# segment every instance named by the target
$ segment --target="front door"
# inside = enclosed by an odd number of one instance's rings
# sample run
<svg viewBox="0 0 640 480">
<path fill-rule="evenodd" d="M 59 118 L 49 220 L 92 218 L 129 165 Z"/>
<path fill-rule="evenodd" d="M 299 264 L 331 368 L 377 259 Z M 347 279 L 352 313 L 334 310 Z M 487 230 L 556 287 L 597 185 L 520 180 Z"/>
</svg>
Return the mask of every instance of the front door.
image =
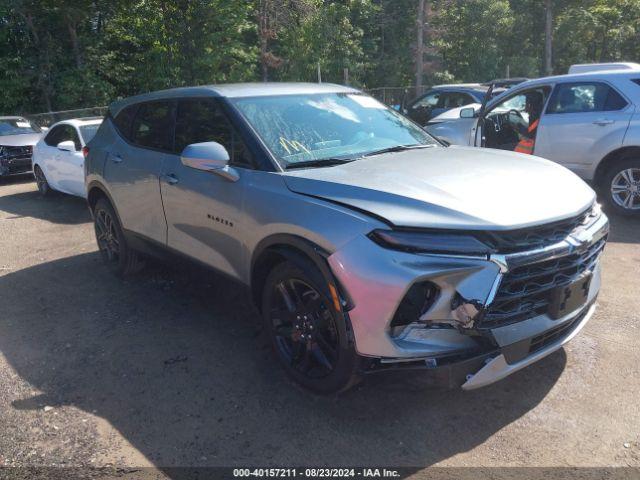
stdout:
<svg viewBox="0 0 640 480">
<path fill-rule="evenodd" d="M 176 116 L 175 153 L 164 165 L 161 180 L 161 191 L 168 227 L 167 242 L 170 247 L 234 277 L 240 277 L 247 256 L 242 241 L 244 224 L 241 220 L 246 186 L 252 172 L 248 169 L 251 165 L 246 148 L 224 113 L 218 101 L 212 98 L 180 99 Z M 182 164 L 180 154 L 187 145 L 209 141 L 218 142 L 226 148 L 230 156 L 230 163 L 239 173 L 239 180 L 232 181 L 214 173 L 194 169 Z"/>
<path fill-rule="evenodd" d="M 84 157 L 81 151 L 81 143 L 76 129 L 71 125 L 65 125 L 65 141 L 73 141 L 76 149 L 72 151 L 58 150 L 55 157 L 55 161 L 59 175 L 58 183 L 60 188 L 64 191 L 71 194 L 85 197 L 84 176 Z"/>
<path fill-rule="evenodd" d="M 171 160 L 173 151 L 174 101 L 153 101 L 126 108 L 117 115 L 114 122 L 123 138 L 118 135 L 114 136 L 114 142 L 107 147 L 104 171 L 104 176 L 109 185 L 114 202 L 124 229 L 162 243 L 166 242 L 167 228 L 160 193 L 159 179 L 163 162 Z"/>
<path fill-rule="evenodd" d="M 536 155 L 558 162 L 583 177 L 588 178 L 592 170 L 591 166 L 601 160 L 608 153 L 622 146 L 623 139 L 633 113 L 633 107 L 612 87 L 605 83 L 597 82 L 562 83 L 556 86 L 541 122 L 535 151 Z"/>
<path fill-rule="evenodd" d="M 532 88 L 515 93 L 488 110 L 481 121 L 481 135 L 476 136 L 476 145 L 492 148 L 530 153 L 537 153 L 537 140 L 541 114 L 545 105 L 550 91 L 550 87 L 541 86 Z"/>
</svg>

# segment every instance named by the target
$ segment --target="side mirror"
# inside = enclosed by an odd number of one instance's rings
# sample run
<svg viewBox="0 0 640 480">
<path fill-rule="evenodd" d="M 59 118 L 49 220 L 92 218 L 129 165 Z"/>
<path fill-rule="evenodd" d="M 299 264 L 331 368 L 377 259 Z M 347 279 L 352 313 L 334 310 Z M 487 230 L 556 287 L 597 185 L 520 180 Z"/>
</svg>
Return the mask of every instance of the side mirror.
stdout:
<svg viewBox="0 0 640 480">
<path fill-rule="evenodd" d="M 460 111 L 460 118 L 474 118 L 475 114 L 475 109 L 472 107 L 468 107 L 466 108 L 462 108 Z"/>
<path fill-rule="evenodd" d="M 65 151 L 74 152 L 76 151 L 76 147 L 74 142 L 70 140 L 65 141 L 61 142 L 57 145 L 58 150 Z"/>
<path fill-rule="evenodd" d="M 229 154 L 224 146 L 216 142 L 205 142 L 188 145 L 181 154 L 181 160 L 182 164 L 190 168 L 217 174 L 231 181 L 237 181 L 239 178 L 237 171 L 228 165 L 230 159 Z"/>
</svg>

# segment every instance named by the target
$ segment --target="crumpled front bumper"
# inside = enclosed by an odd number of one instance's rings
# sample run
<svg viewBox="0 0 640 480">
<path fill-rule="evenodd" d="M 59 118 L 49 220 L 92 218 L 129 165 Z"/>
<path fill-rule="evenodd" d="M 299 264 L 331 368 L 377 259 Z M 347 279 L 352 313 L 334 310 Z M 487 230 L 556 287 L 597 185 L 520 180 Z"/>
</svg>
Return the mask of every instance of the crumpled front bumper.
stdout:
<svg viewBox="0 0 640 480">
<path fill-rule="evenodd" d="M 492 344 L 479 342 L 478 337 L 463 328 L 433 328 L 423 322 L 412 323 L 399 334 L 391 329 L 391 319 L 409 289 L 414 283 L 427 280 L 438 286 L 440 293 L 428 312 L 428 321 L 449 323 L 457 317 L 452 305 L 455 298 L 463 298 L 484 308 L 490 305 L 503 276 L 512 266 L 561 257 L 573 251 L 578 245 L 591 245 L 608 234 L 608 220 L 603 213 L 600 218 L 587 228 L 548 248 L 505 256 L 475 257 L 414 254 L 385 249 L 365 237 L 356 238 L 328 258 L 331 269 L 350 299 L 353 306 L 349 313 L 357 351 L 361 355 L 372 358 L 383 367 L 423 367 L 441 377 L 439 383 L 471 389 L 480 387 L 501 379 L 558 349 L 576 335 L 592 315 L 600 285 L 600 262 L 595 264 L 585 303 L 561 318 L 554 319 L 545 313 L 516 323 L 489 329 L 486 333 Z M 533 341 L 546 335 L 556 335 L 534 348 Z"/>
</svg>

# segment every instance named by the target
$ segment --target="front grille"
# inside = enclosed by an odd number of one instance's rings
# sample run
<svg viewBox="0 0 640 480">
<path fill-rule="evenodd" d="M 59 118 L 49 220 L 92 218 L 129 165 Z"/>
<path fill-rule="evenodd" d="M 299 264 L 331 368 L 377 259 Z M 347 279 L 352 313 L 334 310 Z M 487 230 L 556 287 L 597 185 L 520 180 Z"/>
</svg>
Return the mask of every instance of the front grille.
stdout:
<svg viewBox="0 0 640 480">
<path fill-rule="evenodd" d="M 0 157 L 0 167 L 4 167 L 9 173 L 17 173 L 29 171 L 31 167 L 33 148 L 32 146 L 2 146 L 0 149 L 1 154 Z"/>
<path fill-rule="evenodd" d="M 583 225 L 587 225 L 596 219 L 599 213 L 594 207 L 574 217 L 560 221 L 548 224 L 505 232 L 486 232 L 481 235 L 484 242 L 497 251 L 501 253 L 512 253 L 518 251 L 532 250 L 553 244 L 561 241 L 577 228 Z"/>
<path fill-rule="evenodd" d="M 583 252 L 570 254 L 566 256 L 550 260 L 545 260 L 515 268 L 504 275 L 495 297 L 482 319 L 480 323 L 480 328 L 493 328 L 519 322 L 548 312 L 551 301 L 551 295 L 555 288 L 569 285 L 585 272 L 593 270 L 606 242 L 606 237 L 596 242 Z"/>
<path fill-rule="evenodd" d="M 583 320 L 589 309 L 585 308 L 584 311 L 573 319 L 563 324 L 542 333 L 532 338 L 529 348 L 529 354 L 534 353 L 555 342 L 566 335 L 568 335 L 574 327 L 577 327 L 581 320 Z"/>
</svg>

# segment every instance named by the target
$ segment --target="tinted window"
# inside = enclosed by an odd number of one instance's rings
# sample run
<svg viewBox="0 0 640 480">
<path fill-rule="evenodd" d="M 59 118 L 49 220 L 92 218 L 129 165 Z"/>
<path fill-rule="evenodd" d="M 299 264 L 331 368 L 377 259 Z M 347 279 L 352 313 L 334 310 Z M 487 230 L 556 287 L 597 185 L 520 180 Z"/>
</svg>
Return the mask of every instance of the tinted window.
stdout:
<svg viewBox="0 0 640 480">
<path fill-rule="evenodd" d="M 66 141 L 73 141 L 75 145 L 76 150 L 80 150 L 81 146 L 79 138 L 76 130 L 74 126 L 68 125 L 60 125 L 55 127 L 49 132 L 45 138 L 45 143 L 50 146 L 56 147 L 60 143 Z"/>
<path fill-rule="evenodd" d="M 165 101 L 158 101 L 141 104 L 138 109 L 132 125 L 131 134 L 131 140 L 138 145 L 149 148 L 170 151 L 173 147 L 173 102 Z"/>
<path fill-rule="evenodd" d="M 469 95 L 463 93 L 457 92 L 452 92 L 444 95 L 444 101 L 441 108 L 446 108 L 450 109 L 459 107 L 475 102 Z"/>
<path fill-rule="evenodd" d="M 410 107 L 414 109 L 419 108 L 435 108 L 439 101 L 441 96 L 441 92 L 433 92 L 428 94 L 427 94 L 415 103 Z"/>
<path fill-rule="evenodd" d="M 59 125 L 50 130 L 46 136 L 44 140 L 47 145 L 55 147 L 64 140 L 60 140 L 64 137 L 65 131 L 65 125 Z"/>
<path fill-rule="evenodd" d="M 577 113 L 619 110 L 625 107 L 627 103 L 624 98 L 608 85 L 600 83 L 582 83 L 578 84 L 564 84 L 557 87 L 547 109 L 547 113 Z"/>
<path fill-rule="evenodd" d="M 219 143 L 225 147 L 229 153 L 232 164 L 247 166 L 251 165 L 250 156 L 241 139 L 217 102 L 212 99 L 186 99 L 179 102 L 176 118 L 175 141 L 175 152 L 180 154 L 184 148 L 190 144 L 212 141 Z"/>
<path fill-rule="evenodd" d="M 130 140 L 131 138 L 131 124 L 134 116 L 138 107 L 138 104 L 127 107 L 120 111 L 113 121 L 116 127 L 121 134 L 126 138 Z"/>
<path fill-rule="evenodd" d="M 86 125 L 80 126 L 80 130 L 82 137 L 84 140 L 85 144 L 88 144 L 93 138 L 96 134 L 100 126 L 100 124 L 93 124 L 89 125 Z"/>
</svg>

